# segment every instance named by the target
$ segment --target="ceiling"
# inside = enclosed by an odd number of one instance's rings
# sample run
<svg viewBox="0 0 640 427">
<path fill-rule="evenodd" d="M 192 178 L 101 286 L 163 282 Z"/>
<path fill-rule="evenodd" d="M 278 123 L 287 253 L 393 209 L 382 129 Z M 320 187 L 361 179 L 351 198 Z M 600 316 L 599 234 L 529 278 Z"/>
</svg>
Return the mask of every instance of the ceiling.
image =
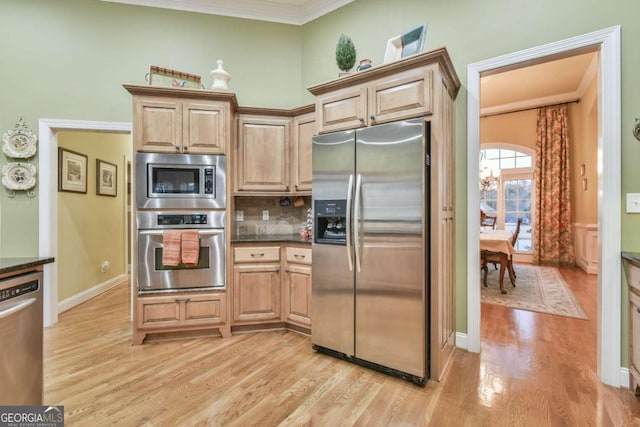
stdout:
<svg viewBox="0 0 640 427">
<path fill-rule="evenodd" d="M 319 17 L 329 13 L 353 1 L 354 0 L 101 0 L 110 2 L 177 10 L 258 20 L 298 25 L 302 25 Z"/>
<path fill-rule="evenodd" d="M 481 76 L 480 104 L 482 116 L 497 114 L 542 106 L 574 101 L 581 98 L 592 79 L 596 75 L 598 66 L 598 52 L 588 52 L 517 68 L 502 71 L 498 70 L 488 75 Z"/>
</svg>

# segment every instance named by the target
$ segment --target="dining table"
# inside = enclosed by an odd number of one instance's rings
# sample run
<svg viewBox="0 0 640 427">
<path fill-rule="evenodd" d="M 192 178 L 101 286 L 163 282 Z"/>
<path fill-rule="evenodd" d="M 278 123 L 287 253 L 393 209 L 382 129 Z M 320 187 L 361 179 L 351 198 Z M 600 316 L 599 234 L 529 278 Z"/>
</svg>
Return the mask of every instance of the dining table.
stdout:
<svg viewBox="0 0 640 427">
<path fill-rule="evenodd" d="M 513 233 L 508 230 L 481 230 L 480 235 L 480 252 L 489 251 L 498 254 L 500 264 L 499 281 L 500 290 L 502 294 L 506 294 L 503 284 L 505 272 L 508 270 L 511 283 L 515 285 L 515 280 L 516 276 L 511 262 L 509 262 L 515 251 L 512 243 Z"/>
</svg>

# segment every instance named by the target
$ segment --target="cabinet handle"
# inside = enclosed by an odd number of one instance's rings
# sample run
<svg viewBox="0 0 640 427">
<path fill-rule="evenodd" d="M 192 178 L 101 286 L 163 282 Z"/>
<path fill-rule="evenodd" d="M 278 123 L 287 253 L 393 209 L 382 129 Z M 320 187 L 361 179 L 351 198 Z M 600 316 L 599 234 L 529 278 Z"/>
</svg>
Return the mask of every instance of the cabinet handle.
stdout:
<svg viewBox="0 0 640 427">
<path fill-rule="evenodd" d="M 287 268 L 286 270 L 285 268 L 285 272 L 288 273 L 291 271 Z"/>
<path fill-rule="evenodd" d="M 294 257 L 297 258 L 303 258 L 303 259 L 307 256 L 299 254 L 294 254 Z"/>
<path fill-rule="evenodd" d="M 176 297 L 175 302 L 185 302 L 185 303 L 190 301 L 190 298 L 177 298 Z"/>
<path fill-rule="evenodd" d="M 375 117 L 372 113 L 372 115 L 370 115 L 370 120 L 375 121 Z"/>
<path fill-rule="evenodd" d="M 280 272 L 280 268 L 278 267 L 276 267 L 275 272 L 278 273 Z"/>
<path fill-rule="evenodd" d="M 180 147 L 179 146 L 175 146 L 175 150 L 178 151 L 180 150 Z"/>
<path fill-rule="evenodd" d="M 184 149 L 185 151 L 189 149 L 189 147 L 188 146 L 184 146 Z"/>
<path fill-rule="evenodd" d="M 264 253 L 252 253 L 251 256 L 254 257 L 261 257 L 265 255 Z"/>
<path fill-rule="evenodd" d="M 636 310 L 639 315 L 640 313 L 640 307 L 636 307 Z"/>
<path fill-rule="evenodd" d="M 297 191 L 298 188 L 298 184 L 295 184 L 294 187 Z"/>
<path fill-rule="evenodd" d="M 366 122 L 365 121 L 363 117 L 361 117 L 357 119 L 362 123 Z"/>
</svg>

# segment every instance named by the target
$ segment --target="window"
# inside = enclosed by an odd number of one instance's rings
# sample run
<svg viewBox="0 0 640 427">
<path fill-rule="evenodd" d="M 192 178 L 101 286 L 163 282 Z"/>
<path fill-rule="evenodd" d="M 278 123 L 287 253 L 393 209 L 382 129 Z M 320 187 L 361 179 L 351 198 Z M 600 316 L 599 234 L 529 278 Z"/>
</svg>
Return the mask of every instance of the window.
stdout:
<svg viewBox="0 0 640 427">
<path fill-rule="evenodd" d="M 495 171 L 500 171 L 499 176 L 495 183 L 486 190 L 481 191 L 481 204 L 494 209 L 497 213 L 497 228 L 515 231 L 518 217 L 522 217 L 521 227 L 515 247 L 516 251 L 520 253 L 533 253 L 531 233 L 532 229 L 535 198 L 534 197 L 533 165 L 534 153 L 524 147 L 506 148 L 509 144 L 486 144 L 488 148 L 481 150 L 481 162 L 480 169 L 487 167 Z"/>
</svg>

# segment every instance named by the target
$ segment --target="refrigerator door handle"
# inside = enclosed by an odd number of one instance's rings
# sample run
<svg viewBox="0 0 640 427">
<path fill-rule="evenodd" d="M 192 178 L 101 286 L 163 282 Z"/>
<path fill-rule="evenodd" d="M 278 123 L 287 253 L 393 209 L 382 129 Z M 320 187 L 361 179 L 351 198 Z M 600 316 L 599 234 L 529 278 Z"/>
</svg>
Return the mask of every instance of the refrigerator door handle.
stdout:
<svg viewBox="0 0 640 427">
<path fill-rule="evenodd" d="M 355 255 L 357 272 L 360 272 L 361 268 L 360 253 L 359 249 L 360 245 L 359 231 L 360 213 L 360 207 L 361 199 L 360 195 L 361 191 L 361 174 L 357 174 L 356 185 L 354 199 L 355 197 L 354 216 L 353 222 L 354 224 L 354 237 Z"/>
<path fill-rule="evenodd" d="M 349 271 L 353 271 L 352 248 L 352 242 L 351 235 L 352 225 L 351 206 L 353 191 L 353 179 L 354 177 L 352 173 L 349 178 L 347 197 L 346 214 L 346 246 L 348 263 L 349 267 Z"/>
</svg>

